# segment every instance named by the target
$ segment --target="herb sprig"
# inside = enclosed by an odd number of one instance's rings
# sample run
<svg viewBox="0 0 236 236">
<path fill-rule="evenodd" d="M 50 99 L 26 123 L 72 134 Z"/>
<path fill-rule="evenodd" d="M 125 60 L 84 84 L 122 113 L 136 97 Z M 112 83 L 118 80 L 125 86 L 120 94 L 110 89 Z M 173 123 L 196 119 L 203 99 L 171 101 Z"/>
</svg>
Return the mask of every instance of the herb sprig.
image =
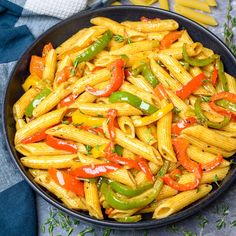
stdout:
<svg viewBox="0 0 236 236">
<path fill-rule="evenodd" d="M 224 40 L 226 45 L 230 48 L 234 55 L 236 55 L 236 46 L 233 42 L 234 32 L 233 34 L 233 29 L 236 25 L 236 17 L 232 17 L 231 13 L 232 9 L 231 0 L 228 0 L 228 3 L 226 17 L 226 21 L 224 25 Z"/>
</svg>

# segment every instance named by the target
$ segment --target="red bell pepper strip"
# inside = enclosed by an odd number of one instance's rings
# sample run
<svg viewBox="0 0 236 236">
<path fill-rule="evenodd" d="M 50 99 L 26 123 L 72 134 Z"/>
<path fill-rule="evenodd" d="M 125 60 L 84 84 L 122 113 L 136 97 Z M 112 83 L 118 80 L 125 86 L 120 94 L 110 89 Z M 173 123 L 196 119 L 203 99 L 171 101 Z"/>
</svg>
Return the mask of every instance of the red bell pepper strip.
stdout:
<svg viewBox="0 0 236 236">
<path fill-rule="evenodd" d="M 214 86 L 216 85 L 218 76 L 218 71 L 215 67 L 214 69 L 211 76 L 211 81 Z"/>
<path fill-rule="evenodd" d="M 109 109 L 107 114 L 108 118 L 108 130 L 110 138 L 111 141 L 113 142 L 115 138 L 115 123 L 114 123 L 116 118 L 118 114 L 116 109 Z"/>
<path fill-rule="evenodd" d="M 145 17 L 146 16 L 142 16 L 140 19 L 140 21 L 145 22 L 150 22 L 154 20 L 160 20 L 160 18 L 153 18 L 153 19 Z"/>
<path fill-rule="evenodd" d="M 93 73 L 104 68 L 105 67 L 97 66 L 92 70 L 92 74 Z"/>
<path fill-rule="evenodd" d="M 179 175 L 180 176 L 182 174 L 181 170 L 176 168 L 177 169 L 172 170 L 170 173 L 170 177 L 173 179 L 177 179 Z"/>
<path fill-rule="evenodd" d="M 110 96 L 112 92 L 116 91 L 120 88 L 123 83 L 124 79 L 124 62 L 122 59 L 118 59 L 112 63 L 111 66 L 111 72 L 112 74 L 111 79 L 111 83 L 103 89 L 102 90 L 98 90 L 89 85 L 86 86 L 86 91 L 93 95 L 102 97 L 106 97 Z"/>
<path fill-rule="evenodd" d="M 132 75 L 131 71 L 127 69 L 124 70 L 125 76 L 126 78 Z"/>
<path fill-rule="evenodd" d="M 174 123 L 172 126 L 172 131 L 171 129 L 172 134 L 177 135 L 179 135 L 182 130 L 193 125 L 193 124 L 197 123 L 197 119 L 194 117 L 188 117 L 185 119 L 183 119 L 178 122 L 179 123 Z"/>
<path fill-rule="evenodd" d="M 200 73 L 200 74 L 196 76 L 190 81 L 180 89 L 176 91 L 176 95 L 182 99 L 183 100 L 185 99 L 198 89 L 202 86 L 204 79 L 206 78 L 204 73 Z"/>
<path fill-rule="evenodd" d="M 50 176 L 57 184 L 61 186 L 67 190 L 74 192 L 75 194 L 79 196 L 84 197 L 84 184 L 73 176 L 67 172 L 51 168 L 52 169 L 48 169 L 48 172 Z"/>
<path fill-rule="evenodd" d="M 219 154 L 214 160 L 208 163 L 204 164 L 202 164 L 202 169 L 206 171 L 209 171 L 215 168 L 221 164 L 223 160 L 223 158 L 221 154 Z"/>
<path fill-rule="evenodd" d="M 97 134 L 99 133 L 104 134 L 104 132 L 102 128 L 100 127 L 92 127 L 84 125 L 80 125 L 78 128 L 82 129 L 86 131 L 89 131 L 90 133 L 90 131 Z"/>
<path fill-rule="evenodd" d="M 44 140 L 46 137 L 47 136 L 45 132 L 46 131 L 45 129 L 41 131 L 36 133 L 29 137 L 26 138 L 21 142 L 25 144 L 38 142 Z"/>
<path fill-rule="evenodd" d="M 59 85 L 64 82 L 67 81 L 67 80 L 70 76 L 71 69 L 73 69 L 73 67 L 71 66 L 67 66 L 63 68 L 63 69 L 56 73 L 55 82 L 58 86 Z"/>
<path fill-rule="evenodd" d="M 51 43 L 49 43 L 45 45 L 42 52 L 42 57 L 46 57 L 46 56 L 49 52 L 52 48 L 53 50 L 53 47 Z"/>
<path fill-rule="evenodd" d="M 188 141 L 182 138 L 176 138 L 174 139 L 173 140 L 173 144 L 176 152 L 177 158 L 181 165 L 187 170 L 194 173 L 195 175 L 195 180 L 196 181 L 185 184 L 181 184 L 172 179 L 171 175 L 169 174 L 165 175 L 163 178 L 164 183 L 165 183 L 171 187 L 174 188 L 179 191 L 184 191 L 191 190 L 197 187 L 200 183 L 200 182 L 202 175 L 202 170 L 201 165 L 191 160 L 187 155 L 187 150 L 189 143 Z"/>
<path fill-rule="evenodd" d="M 70 175 L 71 174 L 74 176 L 82 178 L 92 178 L 96 177 L 103 176 L 108 173 L 113 172 L 121 168 L 121 166 L 115 163 L 106 163 L 102 164 L 97 164 L 85 165 L 75 169 L 71 171 L 70 170 Z"/>
<path fill-rule="evenodd" d="M 150 169 L 146 160 L 140 156 L 137 156 L 137 160 L 138 164 L 141 169 L 145 174 L 148 180 L 152 181 L 153 183 L 154 181 L 154 177 Z"/>
<path fill-rule="evenodd" d="M 37 77 L 42 78 L 43 73 L 45 65 L 45 59 L 41 57 L 35 56 L 37 55 L 32 55 L 31 58 L 30 65 L 30 69 L 29 69 L 31 74 L 34 75 L 39 76 Z"/>
<path fill-rule="evenodd" d="M 225 109 L 215 104 L 215 101 L 222 99 L 224 99 L 234 103 L 236 103 L 236 95 L 232 93 L 228 92 L 221 92 L 217 94 L 216 94 L 211 97 L 211 103 L 210 101 L 209 105 L 213 110 L 222 115 L 225 116 L 232 117 L 230 118 L 234 121 L 236 121 L 236 114 L 233 112 Z"/>
<path fill-rule="evenodd" d="M 64 99 L 60 101 L 59 106 L 60 107 L 70 106 L 76 99 L 78 96 L 78 94 L 71 94 L 65 98 Z"/>
<path fill-rule="evenodd" d="M 162 50 L 167 48 L 171 46 L 170 45 L 180 38 L 183 32 L 184 31 L 173 31 L 164 36 L 164 38 L 160 41 L 160 45 L 159 49 Z"/>
<path fill-rule="evenodd" d="M 56 149 L 63 150 L 73 153 L 77 153 L 77 149 L 78 149 L 76 144 L 72 141 L 59 139 L 54 137 L 50 135 L 47 135 L 46 138 L 46 144 Z"/>
</svg>

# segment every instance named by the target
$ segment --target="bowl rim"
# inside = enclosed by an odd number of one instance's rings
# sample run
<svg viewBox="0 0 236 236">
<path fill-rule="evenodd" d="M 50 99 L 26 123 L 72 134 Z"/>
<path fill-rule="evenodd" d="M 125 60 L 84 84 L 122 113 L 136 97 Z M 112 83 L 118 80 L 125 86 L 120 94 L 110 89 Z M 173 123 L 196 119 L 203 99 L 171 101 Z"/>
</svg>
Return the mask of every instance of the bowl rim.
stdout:
<svg viewBox="0 0 236 236">
<path fill-rule="evenodd" d="M 92 13 L 97 13 L 101 12 L 112 11 L 116 9 L 121 10 L 131 10 L 138 9 L 148 13 L 150 10 L 158 13 L 164 13 L 168 17 L 173 17 L 178 18 L 175 20 L 181 19 L 191 24 L 210 35 L 227 51 L 234 61 L 236 66 L 236 59 L 230 50 L 219 37 L 214 34 L 209 30 L 197 23 L 177 13 L 153 7 L 126 5 L 124 6 L 113 6 L 105 7 L 94 10 L 84 10 L 66 19 L 61 21 L 47 30 L 36 39 L 32 43 L 19 58 L 10 75 L 6 86 L 3 93 L 3 104 L 2 108 L 3 120 L 2 127 L 6 145 L 11 158 L 23 177 L 27 182 L 41 197 L 54 206 L 72 216 L 75 217 L 88 224 L 92 224 L 96 226 L 105 227 L 122 230 L 138 230 L 156 228 L 170 224 L 181 220 L 198 212 L 213 201 L 228 188 L 236 178 L 236 169 L 231 170 L 230 177 L 228 173 L 228 179 L 217 189 L 209 194 L 209 195 L 193 205 L 175 214 L 162 219 L 151 219 L 133 223 L 122 223 L 111 220 L 100 220 L 92 217 L 85 213 L 68 208 L 57 200 L 56 198 L 51 196 L 36 183 L 28 177 L 26 169 L 22 167 L 18 158 L 14 156 L 7 133 L 7 117 L 5 116 L 7 104 L 7 96 L 10 84 L 12 82 L 21 61 L 41 40 L 51 32 L 62 26 L 62 25 L 74 20 L 74 19 L 81 18 Z"/>
</svg>

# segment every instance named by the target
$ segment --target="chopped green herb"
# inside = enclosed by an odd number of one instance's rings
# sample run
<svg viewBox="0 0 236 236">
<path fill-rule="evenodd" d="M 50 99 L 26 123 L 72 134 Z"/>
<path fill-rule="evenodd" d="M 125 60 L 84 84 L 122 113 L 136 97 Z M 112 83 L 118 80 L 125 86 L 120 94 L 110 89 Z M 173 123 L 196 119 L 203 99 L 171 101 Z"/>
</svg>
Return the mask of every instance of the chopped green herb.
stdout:
<svg viewBox="0 0 236 236">
<path fill-rule="evenodd" d="M 179 231 L 180 229 L 176 224 L 173 224 L 169 225 L 167 229 L 169 230 L 167 231 L 174 232 L 175 233 Z"/>
<path fill-rule="evenodd" d="M 95 148 L 98 152 L 99 150 L 99 148 L 103 145 L 96 145 Z"/>
<path fill-rule="evenodd" d="M 129 59 L 129 58 L 126 54 L 122 54 L 120 55 L 123 60 L 128 61 Z"/>
<path fill-rule="evenodd" d="M 84 123 L 83 122 L 78 124 L 72 124 L 77 127 L 78 127 L 83 125 Z"/>
<path fill-rule="evenodd" d="M 197 234 L 190 231 L 183 231 L 183 236 L 197 236 Z"/>
<path fill-rule="evenodd" d="M 213 182 L 219 187 L 219 182 L 218 184 L 219 179 L 216 173 L 213 178 Z"/>
<path fill-rule="evenodd" d="M 122 156 L 123 152 L 123 147 L 117 144 L 115 146 L 115 152 L 120 156 Z"/>
<path fill-rule="evenodd" d="M 130 44 L 132 43 L 132 40 L 129 38 L 127 38 L 127 43 Z"/>
<path fill-rule="evenodd" d="M 90 227 L 91 228 L 87 228 L 82 231 L 77 235 L 79 236 L 84 236 L 88 233 L 94 232 L 94 229 Z"/>
<path fill-rule="evenodd" d="M 236 227 L 236 220 L 235 220 L 231 222 L 230 223 L 231 228 L 232 227 Z"/>
<path fill-rule="evenodd" d="M 70 122 L 67 120 L 60 122 L 63 124 L 67 124 L 67 126 Z"/>
<path fill-rule="evenodd" d="M 101 114 L 98 114 L 97 117 L 101 118 L 105 117 Z"/>
<path fill-rule="evenodd" d="M 205 102 L 209 102 L 211 98 L 210 96 L 201 96 L 202 100 Z"/>
<path fill-rule="evenodd" d="M 148 231 L 145 231 L 144 234 L 144 236 L 148 236 Z"/>
<path fill-rule="evenodd" d="M 121 35 L 114 35 L 113 37 L 116 42 L 122 42 L 126 39 Z"/>
<path fill-rule="evenodd" d="M 176 114 L 178 115 L 181 111 L 181 110 L 176 107 L 174 107 L 172 111 Z"/>
<path fill-rule="evenodd" d="M 87 151 L 87 155 L 91 155 L 91 151 L 93 147 L 89 145 L 85 145 L 86 151 Z"/>
<path fill-rule="evenodd" d="M 220 219 L 215 222 L 217 223 L 216 226 L 217 230 L 222 230 L 220 229 L 225 228 L 226 224 L 225 220 L 224 219 Z"/>
<path fill-rule="evenodd" d="M 107 228 L 105 228 L 103 232 L 103 236 L 109 236 L 111 232 L 111 229 Z"/>
</svg>

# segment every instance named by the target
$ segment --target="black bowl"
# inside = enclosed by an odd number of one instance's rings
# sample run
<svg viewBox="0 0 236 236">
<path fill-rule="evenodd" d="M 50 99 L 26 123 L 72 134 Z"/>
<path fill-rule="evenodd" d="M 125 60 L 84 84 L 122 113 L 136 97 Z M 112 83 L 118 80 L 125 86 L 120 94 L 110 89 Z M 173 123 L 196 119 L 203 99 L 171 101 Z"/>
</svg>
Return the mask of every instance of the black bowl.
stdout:
<svg viewBox="0 0 236 236">
<path fill-rule="evenodd" d="M 139 20 L 141 16 L 145 16 L 151 18 L 174 19 L 179 23 L 181 28 L 186 28 L 194 41 L 199 41 L 212 50 L 221 56 L 226 70 L 229 74 L 236 75 L 236 59 L 222 41 L 209 31 L 198 24 L 186 18 L 174 13 L 155 8 L 128 6 L 120 6 L 118 7 L 110 7 L 92 11 L 85 11 L 57 24 L 42 35 L 28 48 L 15 67 L 12 73 L 5 92 L 5 97 L 3 111 L 4 116 L 3 125 L 4 134 L 7 141 L 7 146 L 11 156 L 16 165 L 26 180 L 34 190 L 50 203 L 61 210 L 83 221 L 101 226 L 120 229 L 145 229 L 158 227 L 176 222 L 189 216 L 204 208 L 226 190 L 236 178 L 236 169 L 232 167 L 227 176 L 222 182 L 220 187 L 214 186 L 213 190 L 208 196 L 177 213 L 161 220 L 152 220 L 150 215 L 146 214 L 141 222 L 133 223 L 121 223 L 108 219 L 102 220 L 98 220 L 89 216 L 88 214 L 72 210 L 64 206 L 58 199 L 43 188 L 34 182 L 32 176 L 28 173 L 26 168 L 20 163 L 20 156 L 15 149 L 14 146 L 15 122 L 13 118 L 12 109 L 13 105 L 23 93 L 21 85 L 29 73 L 29 61 L 32 54 L 40 55 L 43 47 L 46 43 L 51 42 L 56 47 L 80 29 L 91 26 L 90 19 L 97 16 L 102 16 L 111 18 L 117 21 L 132 20 Z"/>
</svg>

